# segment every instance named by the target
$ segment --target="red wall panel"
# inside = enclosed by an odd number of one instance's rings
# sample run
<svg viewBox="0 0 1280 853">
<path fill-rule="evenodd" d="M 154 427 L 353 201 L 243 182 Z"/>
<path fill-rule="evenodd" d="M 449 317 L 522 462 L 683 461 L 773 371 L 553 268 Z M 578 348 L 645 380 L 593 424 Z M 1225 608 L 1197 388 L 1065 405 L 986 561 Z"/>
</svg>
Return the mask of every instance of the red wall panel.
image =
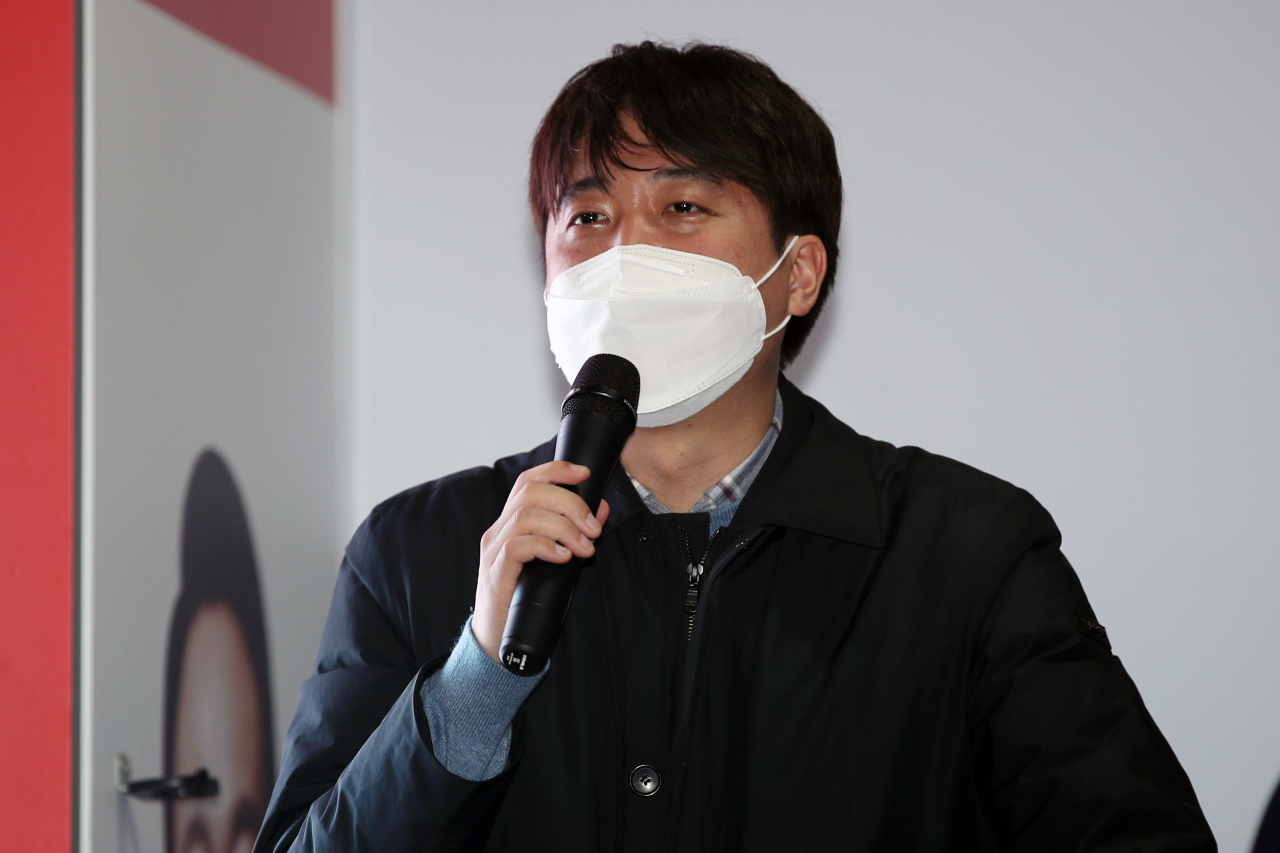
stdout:
<svg viewBox="0 0 1280 853">
<path fill-rule="evenodd" d="M 0 846 L 7 850 L 68 851 L 72 842 L 73 716 L 75 319 L 75 7 L 70 0 L 59 2 L 0 2 L 0 769 Z"/>
</svg>

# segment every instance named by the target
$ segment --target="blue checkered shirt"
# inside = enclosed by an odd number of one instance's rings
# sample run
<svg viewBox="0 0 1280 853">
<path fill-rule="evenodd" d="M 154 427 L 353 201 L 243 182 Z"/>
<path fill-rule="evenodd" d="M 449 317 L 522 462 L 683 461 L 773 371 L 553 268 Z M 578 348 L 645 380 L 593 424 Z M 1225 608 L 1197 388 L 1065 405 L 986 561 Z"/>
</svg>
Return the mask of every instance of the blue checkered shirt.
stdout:
<svg viewBox="0 0 1280 853">
<path fill-rule="evenodd" d="M 705 512 L 711 515 L 711 531 L 728 525 L 734 513 L 768 457 L 782 428 L 783 408 L 780 392 L 775 392 L 775 402 L 772 420 L 759 444 L 745 460 L 705 492 L 703 497 L 688 511 L 692 513 Z M 671 513 L 670 509 L 657 500 L 648 489 L 628 473 L 633 485 L 646 507 L 655 514 Z"/>
</svg>

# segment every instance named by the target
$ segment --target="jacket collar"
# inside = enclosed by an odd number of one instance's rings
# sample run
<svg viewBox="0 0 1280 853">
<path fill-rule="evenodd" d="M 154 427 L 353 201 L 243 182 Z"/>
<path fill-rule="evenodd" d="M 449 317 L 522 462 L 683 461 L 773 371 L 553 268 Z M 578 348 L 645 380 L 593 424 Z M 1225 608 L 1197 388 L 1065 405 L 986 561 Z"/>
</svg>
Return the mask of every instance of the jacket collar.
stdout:
<svg viewBox="0 0 1280 853">
<path fill-rule="evenodd" d="M 803 394 L 783 376 L 778 377 L 784 408 L 783 428 L 773 449 L 734 518 L 734 527 L 769 525 L 791 528 L 870 547 L 884 547 L 879 491 L 870 460 L 870 441 L 834 417 L 825 407 Z M 611 509 L 605 532 L 618 527 L 634 515 L 647 511 L 620 464 L 614 471 L 605 494 Z"/>
</svg>

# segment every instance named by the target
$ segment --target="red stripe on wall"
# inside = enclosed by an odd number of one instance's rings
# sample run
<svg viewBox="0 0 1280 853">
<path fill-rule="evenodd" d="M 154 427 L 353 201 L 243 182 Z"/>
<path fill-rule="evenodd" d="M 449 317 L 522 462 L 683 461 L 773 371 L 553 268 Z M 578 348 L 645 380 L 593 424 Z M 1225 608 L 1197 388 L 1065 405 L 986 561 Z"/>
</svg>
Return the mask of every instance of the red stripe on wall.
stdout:
<svg viewBox="0 0 1280 853">
<path fill-rule="evenodd" d="M 73 721 L 75 306 L 75 10 L 70 0 L 59 2 L 0 2 L 0 846 L 6 850 L 65 851 L 72 845 Z"/>
<path fill-rule="evenodd" d="M 260 0 L 146 0 L 152 4 L 215 40 L 295 81 L 332 103 L 334 99 L 334 0 L 273 0 L 265 3 Z"/>
</svg>

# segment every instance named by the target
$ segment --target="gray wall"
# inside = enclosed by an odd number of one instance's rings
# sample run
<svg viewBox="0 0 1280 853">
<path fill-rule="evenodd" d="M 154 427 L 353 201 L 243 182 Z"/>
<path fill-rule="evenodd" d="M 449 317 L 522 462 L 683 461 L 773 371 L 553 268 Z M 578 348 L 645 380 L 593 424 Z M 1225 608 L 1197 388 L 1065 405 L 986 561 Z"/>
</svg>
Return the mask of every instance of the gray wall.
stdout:
<svg viewBox="0 0 1280 853">
<path fill-rule="evenodd" d="M 335 256 L 343 244 L 335 199 L 335 158 L 341 157 L 340 114 L 319 98 L 138 0 L 92 0 L 85 4 L 85 103 L 84 462 L 81 849 L 161 851 L 161 807 L 119 797 L 114 790 L 113 756 L 128 753 L 137 778 L 160 774 L 164 653 L 170 613 L 177 589 L 182 502 L 191 467 L 201 449 L 213 445 L 230 464 L 246 505 L 266 612 L 277 744 L 293 714 L 297 686 L 310 670 L 346 532 L 338 521 L 344 413 L 345 314 Z"/>
<path fill-rule="evenodd" d="M 839 288 L 792 378 L 862 433 L 957 457 L 1028 488 L 1056 515 L 1071 558 L 1119 652 L 1191 777 L 1225 851 L 1245 850 L 1280 769 L 1279 579 L 1271 540 L 1280 512 L 1280 387 L 1280 203 L 1280 6 L 1265 2 L 823 3 L 478 4 L 369 0 L 353 16 L 355 486 L 345 525 L 349 528 L 379 499 L 419 481 L 527 448 L 553 434 L 563 383 L 546 348 L 536 243 L 523 201 L 528 144 L 540 115 L 568 75 L 619 41 L 700 36 L 758 53 L 821 108 L 840 143 L 847 201 Z"/>
</svg>

